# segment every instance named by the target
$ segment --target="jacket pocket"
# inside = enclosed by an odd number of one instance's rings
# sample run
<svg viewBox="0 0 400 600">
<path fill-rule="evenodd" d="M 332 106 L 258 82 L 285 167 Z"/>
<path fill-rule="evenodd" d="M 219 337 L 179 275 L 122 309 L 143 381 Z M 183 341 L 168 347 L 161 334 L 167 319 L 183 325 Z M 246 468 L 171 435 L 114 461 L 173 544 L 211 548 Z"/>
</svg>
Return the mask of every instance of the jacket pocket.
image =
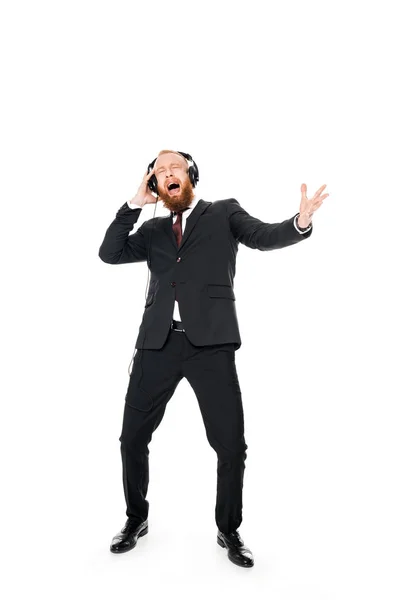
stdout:
<svg viewBox="0 0 400 600">
<path fill-rule="evenodd" d="M 208 295 L 211 297 L 229 298 L 230 299 L 235 300 L 235 295 L 232 286 L 228 285 L 212 284 L 208 284 Z"/>
</svg>

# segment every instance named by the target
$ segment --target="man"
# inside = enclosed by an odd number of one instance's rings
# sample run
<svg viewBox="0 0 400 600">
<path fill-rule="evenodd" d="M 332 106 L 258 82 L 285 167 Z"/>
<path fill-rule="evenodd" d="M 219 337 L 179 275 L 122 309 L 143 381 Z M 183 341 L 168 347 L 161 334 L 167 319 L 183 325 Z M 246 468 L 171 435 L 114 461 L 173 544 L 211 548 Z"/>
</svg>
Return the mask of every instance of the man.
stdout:
<svg viewBox="0 0 400 600">
<path fill-rule="evenodd" d="M 197 165 L 189 166 L 190 155 L 164 149 L 144 177 L 135 197 L 121 207 L 107 230 L 99 252 L 100 259 L 109 264 L 121 264 L 147 261 L 151 272 L 151 280 L 142 321 L 136 343 L 137 351 L 126 395 L 122 431 L 120 438 L 127 522 L 113 539 L 109 549 L 116 554 L 135 548 L 138 538 L 148 533 L 148 502 L 146 498 L 149 480 L 148 445 L 180 380 L 186 376 L 198 400 L 208 440 L 217 455 L 217 493 L 215 515 L 217 527 L 217 543 L 227 550 L 227 557 L 238 566 L 252 567 L 255 559 L 237 531 L 242 521 L 242 493 L 247 445 L 245 441 L 242 399 L 235 363 L 235 351 L 242 345 L 236 315 L 233 284 L 238 243 L 263 251 L 286 247 L 308 238 L 312 232 L 312 216 L 329 194 L 321 195 L 326 185 L 321 186 L 311 200 L 306 197 L 306 185 L 302 184 L 300 210 L 294 217 L 280 223 L 267 224 L 249 215 L 234 198 L 209 202 L 196 197 L 193 190 L 198 178 Z M 156 203 L 160 197 L 171 216 L 151 219 L 143 223 L 134 234 L 129 235 L 144 205 Z M 155 189 L 158 198 L 153 196 L 149 185 Z"/>
</svg>

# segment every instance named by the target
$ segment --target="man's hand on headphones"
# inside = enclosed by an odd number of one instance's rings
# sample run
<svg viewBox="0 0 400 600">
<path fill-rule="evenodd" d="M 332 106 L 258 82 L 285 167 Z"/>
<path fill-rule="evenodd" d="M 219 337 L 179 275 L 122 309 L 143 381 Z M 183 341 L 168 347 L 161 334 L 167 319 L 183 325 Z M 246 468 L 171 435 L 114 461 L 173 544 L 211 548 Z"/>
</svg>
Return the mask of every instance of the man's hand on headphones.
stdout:
<svg viewBox="0 0 400 600">
<path fill-rule="evenodd" d="M 148 182 L 150 178 L 154 173 L 154 166 L 148 174 L 146 169 L 146 171 L 142 181 L 134 198 L 133 198 L 128 202 L 142 205 L 155 203 L 158 201 L 158 197 L 154 197 L 149 187 L 148 186 Z"/>
<path fill-rule="evenodd" d="M 299 212 L 300 213 L 297 220 L 298 226 L 301 228 L 305 228 L 310 225 L 313 213 L 320 207 L 324 200 L 329 194 L 320 195 L 322 191 L 326 188 L 326 184 L 322 185 L 310 200 L 306 197 L 307 187 L 304 182 L 301 186 L 301 202 Z"/>
</svg>

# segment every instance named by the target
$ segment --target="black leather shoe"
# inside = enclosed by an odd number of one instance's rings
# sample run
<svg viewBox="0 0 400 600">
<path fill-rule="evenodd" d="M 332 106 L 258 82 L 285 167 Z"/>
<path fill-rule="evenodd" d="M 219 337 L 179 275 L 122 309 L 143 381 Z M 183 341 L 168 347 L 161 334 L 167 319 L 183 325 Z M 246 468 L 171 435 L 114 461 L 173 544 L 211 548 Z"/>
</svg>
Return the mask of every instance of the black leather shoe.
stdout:
<svg viewBox="0 0 400 600">
<path fill-rule="evenodd" d="M 235 564 L 244 567 L 250 567 L 254 566 L 254 559 L 252 554 L 248 547 L 245 546 L 237 530 L 229 534 L 224 534 L 218 530 L 217 537 L 217 543 L 222 547 L 228 549 L 228 558 Z"/>
<path fill-rule="evenodd" d="M 114 553 L 121 553 L 126 552 L 132 549 L 136 546 L 138 538 L 147 534 L 148 532 L 148 521 L 146 520 L 138 525 L 137 521 L 130 518 L 128 518 L 123 528 L 112 540 L 110 547 L 110 551 Z"/>
</svg>

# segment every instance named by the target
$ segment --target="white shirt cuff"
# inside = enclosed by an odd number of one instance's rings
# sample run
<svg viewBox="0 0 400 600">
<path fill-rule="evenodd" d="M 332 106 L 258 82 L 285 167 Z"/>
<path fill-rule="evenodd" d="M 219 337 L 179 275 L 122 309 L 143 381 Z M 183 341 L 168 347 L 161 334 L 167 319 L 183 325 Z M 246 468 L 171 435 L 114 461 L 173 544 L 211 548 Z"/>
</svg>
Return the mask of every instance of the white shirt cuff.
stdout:
<svg viewBox="0 0 400 600">
<path fill-rule="evenodd" d="M 128 204 L 129 208 L 133 209 L 140 208 L 141 210 L 142 206 L 139 205 L 134 203 L 129 203 L 131 202 L 127 201 L 127 206 Z"/>
<path fill-rule="evenodd" d="M 310 223 L 310 225 L 306 230 L 302 231 L 298 228 L 296 221 L 297 221 L 297 217 L 299 216 L 299 212 L 294 218 L 294 226 L 297 231 L 301 234 L 304 234 L 311 230 L 312 226 L 312 223 Z"/>
</svg>

